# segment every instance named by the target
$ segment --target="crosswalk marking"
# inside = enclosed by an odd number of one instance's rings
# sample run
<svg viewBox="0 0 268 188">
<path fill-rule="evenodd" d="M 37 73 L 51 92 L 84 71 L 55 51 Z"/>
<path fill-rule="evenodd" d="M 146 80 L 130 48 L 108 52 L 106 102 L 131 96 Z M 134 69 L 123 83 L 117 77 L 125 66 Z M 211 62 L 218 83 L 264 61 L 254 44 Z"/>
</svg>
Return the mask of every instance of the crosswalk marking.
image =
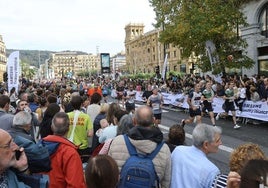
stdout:
<svg viewBox="0 0 268 188">
<path fill-rule="evenodd" d="M 135 108 L 137 108 L 144 105 L 139 104 L 135 104 Z M 162 113 L 167 113 L 169 111 L 162 109 Z M 119 104 L 121 108 L 125 108 L 124 107 L 121 103 Z M 108 104 L 111 104 L 113 102 L 108 102 Z"/>
</svg>

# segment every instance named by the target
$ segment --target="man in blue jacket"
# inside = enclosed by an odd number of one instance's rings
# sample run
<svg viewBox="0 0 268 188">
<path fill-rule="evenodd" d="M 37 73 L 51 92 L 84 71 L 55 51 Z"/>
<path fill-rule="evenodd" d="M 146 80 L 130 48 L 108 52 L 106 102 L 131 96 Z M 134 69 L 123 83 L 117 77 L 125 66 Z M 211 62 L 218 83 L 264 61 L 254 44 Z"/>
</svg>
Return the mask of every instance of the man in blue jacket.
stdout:
<svg viewBox="0 0 268 188">
<path fill-rule="evenodd" d="M 5 187 L 20 188 L 29 187 L 23 184 L 25 183 L 23 183 L 19 182 L 16 175 L 11 169 L 12 168 L 16 169 L 18 172 L 22 173 L 26 173 L 28 168 L 27 158 L 26 156 L 23 148 L 19 148 L 14 142 L 12 138 L 5 130 L 1 129 L 0 130 L 0 187 Z M 22 154 L 16 158 L 16 150 L 19 150 Z"/>
</svg>

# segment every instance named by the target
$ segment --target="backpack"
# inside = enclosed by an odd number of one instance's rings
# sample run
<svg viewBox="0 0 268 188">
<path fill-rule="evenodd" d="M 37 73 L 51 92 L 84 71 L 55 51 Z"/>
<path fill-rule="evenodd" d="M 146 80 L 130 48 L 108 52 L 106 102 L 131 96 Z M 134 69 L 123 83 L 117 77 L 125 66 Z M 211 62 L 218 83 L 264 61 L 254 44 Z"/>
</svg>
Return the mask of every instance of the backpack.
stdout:
<svg viewBox="0 0 268 188">
<path fill-rule="evenodd" d="M 125 142 L 129 152 L 130 156 L 125 163 L 122 168 L 120 174 L 120 179 L 118 187 L 121 188 L 146 188 L 159 187 L 159 178 L 155 170 L 154 165 L 152 161 L 154 158 L 158 153 L 162 147 L 164 143 L 164 142 L 159 143 L 154 151 L 150 154 L 145 155 L 137 153 L 136 149 L 131 143 L 127 135 L 126 134 L 122 136 L 124 136 Z"/>
</svg>

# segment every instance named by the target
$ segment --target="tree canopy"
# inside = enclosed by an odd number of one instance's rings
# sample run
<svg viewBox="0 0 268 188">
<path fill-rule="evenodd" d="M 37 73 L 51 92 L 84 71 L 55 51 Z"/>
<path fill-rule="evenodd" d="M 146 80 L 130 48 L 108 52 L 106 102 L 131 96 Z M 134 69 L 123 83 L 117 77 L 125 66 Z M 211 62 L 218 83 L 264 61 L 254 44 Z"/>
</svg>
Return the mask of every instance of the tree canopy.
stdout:
<svg viewBox="0 0 268 188">
<path fill-rule="evenodd" d="M 189 58 L 193 52 L 198 57 L 197 60 L 198 67 L 204 72 L 213 70 L 215 74 L 223 71 L 224 67 L 233 68 L 239 68 L 244 67 L 248 68 L 252 67 L 254 63 L 252 59 L 249 58 L 245 52 L 247 45 L 246 41 L 239 36 L 239 27 L 247 26 L 246 19 L 241 10 L 243 4 L 255 0 L 148 0 L 156 13 L 156 22 L 155 27 L 164 29 L 163 30 L 160 35 L 160 41 L 163 43 L 171 43 L 179 46 L 183 48 L 183 57 Z M 207 41 L 211 41 L 215 45 L 216 49 L 212 55 L 217 58 L 217 63 L 214 63 L 212 67 L 205 48 Z M 231 55 L 234 58 L 226 58 Z"/>
</svg>

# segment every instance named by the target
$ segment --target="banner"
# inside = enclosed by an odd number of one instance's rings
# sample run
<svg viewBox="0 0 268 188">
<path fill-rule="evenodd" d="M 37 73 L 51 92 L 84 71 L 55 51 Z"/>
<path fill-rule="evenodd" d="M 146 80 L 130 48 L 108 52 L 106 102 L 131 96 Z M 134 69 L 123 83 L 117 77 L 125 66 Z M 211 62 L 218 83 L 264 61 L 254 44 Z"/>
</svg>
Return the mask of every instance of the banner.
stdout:
<svg viewBox="0 0 268 188">
<path fill-rule="evenodd" d="M 216 48 L 214 43 L 210 40 L 208 40 L 208 42 L 207 40 L 205 44 L 206 48 L 206 52 L 209 58 L 211 64 L 212 70 L 213 72 L 213 64 L 217 63 L 219 61 L 219 57 L 214 55 L 215 51 L 216 53 Z M 222 74 L 216 74 L 218 75 L 214 75 L 214 80 L 219 83 L 222 83 L 222 79 L 221 78 Z"/>
<path fill-rule="evenodd" d="M 237 117 L 243 117 L 248 118 L 265 121 L 268 121 L 268 106 L 267 102 L 257 101 L 258 102 L 248 101 L 246 100 L 243 105 L 242 111 L 240 114 L 236 114 Z M 164 100 L 164 104 L 167 105 L 171 105 L 187 109 L 189 108 L 187 101 L 188 96 L 184 94 L 173 94 L 162 92 L 161 93 L 162 95 Z M 224 104 L 224 99 L 215 97 L 212 102 L 213 112 L 216 113 L 221 113 L 225 111 L 222 108 L 223 102 Z M 136 94 L 136 101 L 143 101 L 142 97 L 142 92 L 137 91 Z M 229 112 L 229 115 L 231 115 L 231 112 Z"/>
<path fill-rule="evenodd" d="M 9 93 L 10 91 L 14 86 L 16 90 L 16 92 L 18 92 L 19 80 L 19 73 L 20 69 L 19 60 L 19 51 L 14 51 L 16 52 L 13 52 L 9 55 L 7 64 L 8 82 L 8 89 Z"/>
<path fill-rule="evenodd" d="M 162 75 L 162 79 L 165 80 L 167 67 L 168 59 L 168 54 L 166 54 L 163 66 Z"/>
</svg>

